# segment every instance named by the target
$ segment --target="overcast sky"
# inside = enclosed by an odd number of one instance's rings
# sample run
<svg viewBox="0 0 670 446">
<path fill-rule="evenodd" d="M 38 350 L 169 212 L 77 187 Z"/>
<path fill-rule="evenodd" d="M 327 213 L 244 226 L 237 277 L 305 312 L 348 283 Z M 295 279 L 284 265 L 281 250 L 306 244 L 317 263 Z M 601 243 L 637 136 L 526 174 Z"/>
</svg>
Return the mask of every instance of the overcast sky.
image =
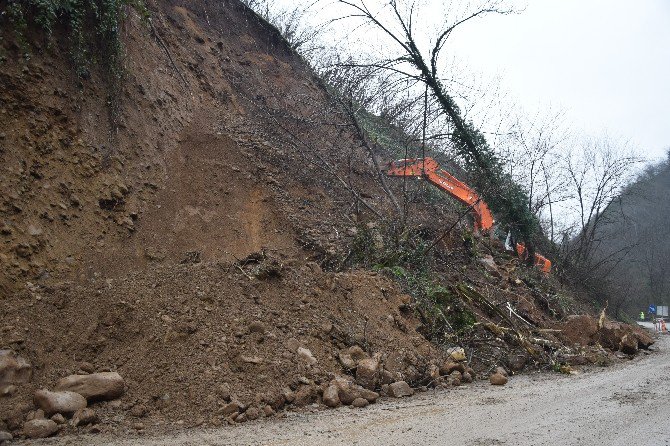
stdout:
<svg viewBox="0 0 670 446">
<path fill-rule="evenodd" d="M 460 27 L 452 35 L 445 51 L 453 55 L 484 80 L 499 77 L 502 94 L 530 114 L 545 110 L 565 111 L 565 123 L 582 134 L 598 137 L 604 134 L 625 140 L 638 149 L 639 154 L 651 161 L 662 159 L 670 145 L 670 0 L 508 0 L 524 10 L 517 15 L 489 15 Z M 321 0 L 316 21 L 351 12 L 333 0 Z M 291 9 L 296 3 L 309 4 L 314 0 L 276 0 L 276 4 Z M 375 11 L 386 0 L 366 0 Z M 345 21 L 336 24 L 340 32 L 354 23 Z M 467 4 L 467 1 L 443 1 L 447 4 Z M 364 45 L 373 41 L 373 36 L 366 35 Z M 418 0 L 426 5 L 436 0 Z M 336 45 L 347 45 L 346 39 Z"/>
<path fill-rule="evenodd" d="M 489 76 L 500 74 L 503 88 L 528 110 L 551 106 L 566 110 L 566 119 L 582 127 L 585 132 L 597 135 L 604 132 L 630 140 L 649 159 L 660 159 L 670 145 L 670 0 L 529 0 L 522 14 L 509 16 L 489 16 L 459 29 L 450 44 L 472 69 Z"/>
</svg>

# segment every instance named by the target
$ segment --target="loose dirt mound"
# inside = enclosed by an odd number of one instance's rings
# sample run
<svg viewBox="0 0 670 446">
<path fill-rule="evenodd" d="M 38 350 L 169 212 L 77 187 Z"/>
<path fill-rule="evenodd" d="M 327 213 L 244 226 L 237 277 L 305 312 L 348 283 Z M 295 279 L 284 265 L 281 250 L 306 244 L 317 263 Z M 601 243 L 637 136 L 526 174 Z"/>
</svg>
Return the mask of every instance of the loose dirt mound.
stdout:
<svg viewBox="0 0 670 446">
<path fill-rule="evenodd" d="M 138 417 L 150 416 L 154 420 L 182 420 L 188 425 L 222 422 L 220 410 L 230 399 L 260 407 L 280 397 L 283 389 L 326 383 L 336 375 L 348 373 L 338 361 L 338 351 L 354 345 L 360 346 L 371 354 L 379 353 L 384 368 L 393 374 L 394 379 L 417 383 L 428 378 L 429 363 L 437 364 L 444 355 L 414 331 L 419 322 L 403 309 L 410 301 L 389 279 L 369 273 L 326 274 L 315 264 L 290 259 L 244 266 L 226 263 L 190 264 L 156 268 L 148 273 L 135 274 L 112 280 L 95 280 L 85 285 L 69 285 L 56 289 L 36 289 L 22 296 L 22 304 L 11 309 L 6 318 L 15 324 L 8 334 L 23 348 L 22 353 L 32 359 L 36 372 L 33 380 L 2 410 L 8 413 L 31 406 L 32 391 L 43 387 L 51 388 L 60 377 L 77 372 L 82 362 L 90 362 L 95 370 L 116 370 L 126 379 L 127 391 L 121 401 L 124 410 L 138 406 Z M 95 405 L 103 414 L 103 424 L 110 426 L 134 419 L 117 404 Z M 297 352 L 301 348 L 309 350 L 316 361 L 307 360 Z M 270 269 L 276 277 L 266 274 L 268 263 L 275 266 Z M 222 387 L 232 396 L 220 395 Z"/>
</svg>

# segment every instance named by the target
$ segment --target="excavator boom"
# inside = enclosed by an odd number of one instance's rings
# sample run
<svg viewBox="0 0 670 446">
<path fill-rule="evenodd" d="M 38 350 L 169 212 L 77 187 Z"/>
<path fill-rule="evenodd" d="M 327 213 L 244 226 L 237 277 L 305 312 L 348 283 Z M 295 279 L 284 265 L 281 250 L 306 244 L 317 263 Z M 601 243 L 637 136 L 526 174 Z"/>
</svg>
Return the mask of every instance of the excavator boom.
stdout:
<svg viewBox="0 0 670 446">
<path fill-rule="evenodd" d="M 385 173 L 390 176 L 408 176 L 422 178 L 449 194 L 462 203 L 472 208 L 475 221 L 475 228 L 476 232 L 489 233 L 495 222 L 491 213 L 487 205 L 471 187 L 456 178 L 445 170 L 440 168 L 437 162 L 433 158 L 425 158 L 403 159 L 392 162 Z"/>
<path fill-rule="evenodd" d="M 440 167 L 434 159 L 427 157 L 425 158 L 415 158 L 401 159 L 390 163 L 386 171 L 387 176 L 410 177 L 415 177 L 424 179 L 471 208 L 474 216 L 476 232 L 489 233 L 495 223 L 493 216 L 484 200 L 469 186 L 462 182 Z M 535 257 L 535 263 L 544 273 L 549 273 L 551 269 L 551 261 L 536 252 Z M 525 256 L 526 250 L 524 243 L 518 243 L 516 247 L 517 254 L 521 257 Z"/>
</svg>

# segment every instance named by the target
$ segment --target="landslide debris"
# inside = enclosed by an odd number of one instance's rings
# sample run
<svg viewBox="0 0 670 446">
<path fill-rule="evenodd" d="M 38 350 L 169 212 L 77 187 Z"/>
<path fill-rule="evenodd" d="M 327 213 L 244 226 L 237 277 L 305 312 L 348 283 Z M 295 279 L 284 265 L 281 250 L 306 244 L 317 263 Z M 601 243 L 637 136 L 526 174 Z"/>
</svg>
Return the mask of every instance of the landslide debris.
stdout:
<svg viewBox="0 0 670 446">
<path fill-rule="evenodd" d="M 611 321 L 593 330 L 592 319 L 568 317 L 584 308 L 562 294 L 553 279 L 525 269 L 494 242 L 474 240 L 465 230 L 454 232 L 437 251 L 434 280 L 397 264 L 377 262 L 393 243 L 382 217 L 392 209 L 373 163 L 344 118 L 334 110 L 327 91 L 277 33 L 238 1 L 216 4 L 160 0 L 151 6 L 153 31 L 131 11 L 123 25 L 124 77 L 118 91 L 110 92 L 105 73 L 92 71 L 89 79 L 76 78 L 62 45 L 35 45 L 30 58 L 24 58 L 20 46 L 10 37 L 0 40 L 6 62 L 0 70 L 0 442 L 18 436 L 40 438 L 58 434 L 137 431 L 241 423 L 279 415 L 284 410 L 314 410 L 323 405 L 365 407 L 383 397 L 405 397 L 425 388 L 459 386 L 490 375 L 501 364 L 513 372 L 563 361 L 599 362 L 581 349 L 605 347 L 629 353 L 654 342 L 643 333 Z M 458 215 L 451 202 L 436 200 L 437 204 L 416 206 L 414 234 L 426 243 Z M 108 107 L 113 92 L 116 106 Z"/>
</svg>

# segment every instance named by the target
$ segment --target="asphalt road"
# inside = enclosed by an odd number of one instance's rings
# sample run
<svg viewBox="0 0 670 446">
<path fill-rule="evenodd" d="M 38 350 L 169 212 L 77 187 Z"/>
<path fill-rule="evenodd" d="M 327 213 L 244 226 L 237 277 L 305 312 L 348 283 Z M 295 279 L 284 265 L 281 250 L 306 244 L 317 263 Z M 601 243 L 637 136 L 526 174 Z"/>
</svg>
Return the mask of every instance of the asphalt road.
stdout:
<svg viewBox="0 0 670 446">
<path fill-rule="evenodd" d="M 135 445 L 139 446 L 188 445 L 411 445 L 464 445 L 468 446 L 501 445 L 627 445 L 670 445 L 670 335 L 665 335 L 655 346 L 655 352 L 608 368 L 591 370 L 577 375 L 538 374 L 512 377 L 506 387 L 493 387 L 484 382 L 451 390 L 425 393 L 409 399 L 384 401 L 364 409 L 343 408 L 307 414 L 290 414 L 287 418 L 216 429 L 191 430 L 168 434 L 121 439 L 101 436 L 90 436 L 48 441 L 48 444 L 66 443 L 70 445 Z"/>
</svg>

